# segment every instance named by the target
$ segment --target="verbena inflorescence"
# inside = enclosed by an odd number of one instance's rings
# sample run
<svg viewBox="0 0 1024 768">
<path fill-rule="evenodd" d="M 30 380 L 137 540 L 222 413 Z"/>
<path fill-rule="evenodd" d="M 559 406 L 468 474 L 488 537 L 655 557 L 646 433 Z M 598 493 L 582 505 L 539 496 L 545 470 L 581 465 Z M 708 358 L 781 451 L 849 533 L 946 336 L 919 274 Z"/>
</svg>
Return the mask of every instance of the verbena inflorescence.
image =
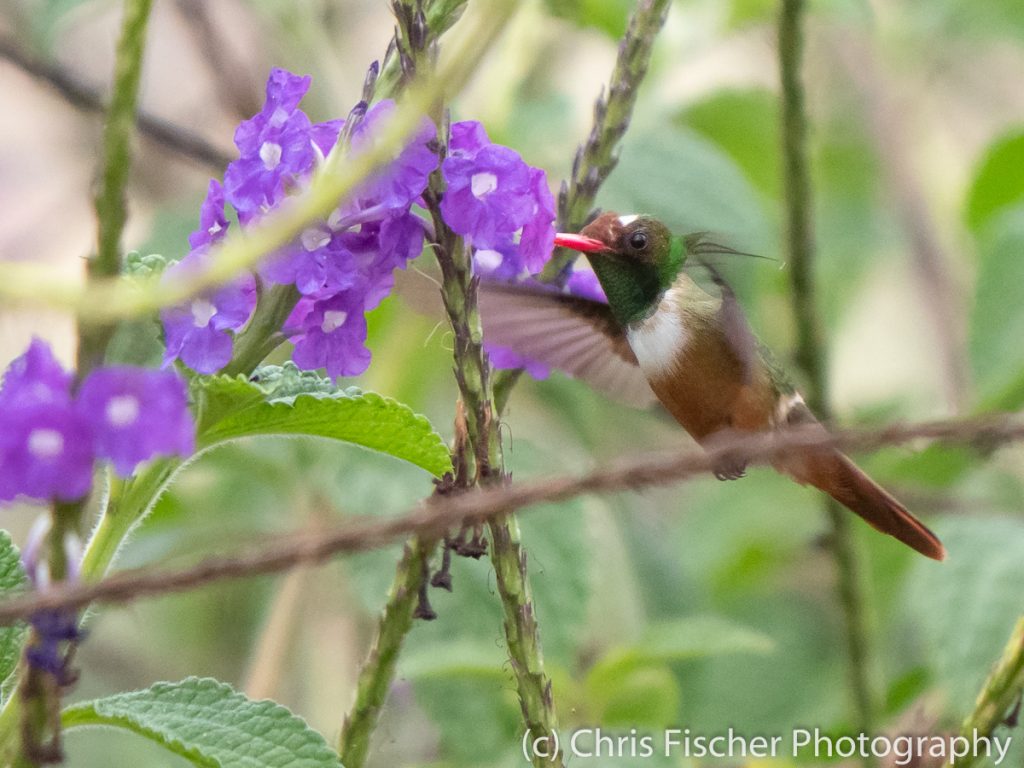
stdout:
<svg viewBox="0 0 1024 768">
<path fill-rule="evenodd" d="M 392 291 L 395 271 L 420 254 L 432 232 L 423 211 L 423 195 L 439 163 L 437 127 L 426 118 L 391 162 L 366 180 L 325 219 L 307 228 L 295 242 L 275 253 L 256 271 L 161 313 L 165 345 L 164 371 L 115 366 L 92 371 L 78 386 L 39 339 L 7 369 L 0 397 L 0 501 L 22 497 L 43 501 L 75 501 L 90 492 L 96 459 L 110 460 L 119 476 L 129 476 L 139 463 L 158 455 L 187 455 L 193 450 L 194 434 L 184 381 L 169 367 L 177 361 L 200 374 L 215 374 L 231 361 L 234 337 L 247 326 L 255 310 L 261 284 L 293 285 L 299 298 L 281 330 L 293 344 L 293 361 L 304 370 L 325 369 L 331 377 L 359 375 L 369 366 L 366 315 Z M 387 100 L 354 109 L 347 119 L 313 123 L 299 106 L 312 80 L 275 68 L 269 76 L 263 110 L 241 123 L 234 134 L 239 157 L 226 168 L 223 181 L 211 180 L 187 254 L 168 269 L 164 277 L 202 267 L 233 224 L 245 230 L 300 191 L 332 150 L 356 154 L 371 146 L 396 106 Z M 544 170 L 529 166 L 515 150 L 492 142 L 479 121 L 453 122 L 440 170 L 446 188 L 440 206 L 445 222 L 472 249 L 474 269 L 482 278 L 527 281 L 542 270 L 553 249 L 555 207 Z M 525 367 L 538 377 L 547 370 L 504 349 L 489 349 L 496 367 Z M 592 273 L 579 271 L 572 275 L 566 289 L 595 299 L 603 297 Z"/>
<path fill-rule="evenodd" d="M 423 215 L 423 195 L 438 164 L 437 127 L 425 118 L 411 139 L 389 164 L 366 180 L 324 220 L 306 229 L 295 242 L 270 258 L 256 273 L 163 314 L 168 361 L 179 359 L 199 373 L 215 373 L 231 360 L 233 336 L 246 325 L 256 305 L 256 282 L 294 286 L 300 297 L 282 330 L 294 344 L 293 361 L 303 369 L 325 368 L 331 377 L 359 375 L 370 365 L 365 314 L 390 294 L 395 272 L 421 253 L 430 229 Z M 290 193 L 303 188 L 331 150 L 356 154 L 371 146 L 396 106 L 388 100 L 354 109 L 348 119 L 314 123 L 298 106 L 311 80 L 276 68 L 269 77 L 263 110 L 237 128 L 235 142 L 241 156 L 227 167 L 223 184 L 213 179 L 201 211 L 200 228 L 189 238 L 192 251 L 171 270 L 196 268 L 229 228 L 225 205 L 231 205 L 243 230 L 288 200 Z M 491 142 L 480 122 L 468 121 L 451 124 L 447 155 L 440 168 L 446 188 L 441 206 L 445 223 L 473 249 L 475 270 L 481 275 L 504 280 L 523 279 L 540 271 L 550 256 L 553 242 L 554 201 L 543 170 L 529 166 L 514 150 Z M 495 364 L 510 366 L 523 362 L 503 350 L 495 350 Z M 588 285 L 574 286 L 586 293 Z"/>
</svg>

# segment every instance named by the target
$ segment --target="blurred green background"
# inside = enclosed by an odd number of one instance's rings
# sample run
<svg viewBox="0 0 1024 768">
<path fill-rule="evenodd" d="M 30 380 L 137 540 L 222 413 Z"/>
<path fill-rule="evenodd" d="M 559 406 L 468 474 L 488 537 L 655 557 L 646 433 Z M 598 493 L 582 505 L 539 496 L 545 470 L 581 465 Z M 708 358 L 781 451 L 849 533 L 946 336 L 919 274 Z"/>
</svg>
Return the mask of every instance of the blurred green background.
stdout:
<svg viewBox="0 0 1024 768">
<path fill-rule="evenodd" d="M 864 425 L 1021 408 L 1024 393 L 1024 10 L 1017 0 L 911 3 L 893 0 L 818 0 L 809 4 L 806 75 L 813 149 L 819 292 L 829 350 L 829 379 L 839 425 Z M 760 468 L 734 484 L 701 479 L 673 488 L 579 500 L 524 513 L 521 525 L 561 727 L 736 729 L 747 734 L 788 733 L 794 726 L 839 730 L 851 724 L 842 625 L 819 495 Z M 780 229 L 781 196 L 774 21 L 776 3 L 769 0 L 679 0 L 661 37 L 618 168 L 598 198 L 605 209 L 656 214 L 680 230 L 709 230 L 732 246 L 776 259 L 725 264 L 756 331 L 787 362 L 794 342 Z M 936 528 L 951 554 L 946 564 L 933 564 L 855 521 L 855 546 L 863 564 L 873 681 L 880 727 L 952 727 L 971 709 L 976 691 L 1024 607 L 1024 452 L 1012 446 L 984 455 L 964 449 L 909 446 L 857 458 L 866 469 Z M 398 558 L 398 547 L 327 565 L 99 611 L 79 657 L 84 676 L 74 696 L 88 697 L 195 674 L 216 676 L 255 696 L 276 698 L 334 739 Z M 366 65 L 383 54 L 392 28 L 386 4 L 364 0 L 158 0 L 150 33 L 142 95 L 144 109 L 194 130 L 228 152 L 236 122 L 259 108 L 265 75 L 272 65 L 314 75 L 305 107 L 317 120 L 344 115 L 358 96 Z M 284 530 L 402 511 L 431 490 L 426 473 L 386 458 L 322 442 L 260 440 L 221 449 L 191 466 L 124 550 L 121 565 L 179 565 Z M 431 591 L 438 621 L 414 625 L 374 746 L 372 765 L 501 766 L 521 764 L 519 711 L 489 562 L 455 559 L 453 594 Z M 492 136 L 548 170 L 553 187 L 568 171 L 575 145 L 589 131 L 590 105 L 609 73 L 631 3 L 626 0 L 525 0 L 512 26 L 452 109 L 455 119 L 482 119 Z M 76 270 L 93 237 L 89 197 L 100 124 L 1 60 L 0 256 L 46 261 Z M 685 435 L 663 415 L 630 411 L 557 374 L 516 388 L 504 427 L 508 465 L 515 479 L 582 470 L 619 456 L 690 445 Z M 420 316 L 393 297 L 371 316 L 372 367 L 356 384 L 405 401 L 449 435 L 456 392 L 451 374 L 450 339 L 440 319 Z M 97 86 L 108 81 L 119 5 L 111 0 L 1 0 L 0 30 Z M 181 256 L 211 171 L 142 140 L 132 182 L 129 247 Z M 69 766 L 180 765 L 137 737 L 96 730 L 68 736 Z M 61 316 L 0 307 L 0 356 L 4 365 L 38 332 L 70 353 L 72 325 Z M 137 362 L 153 358 L 156 328 L 146 326 L 117 354 Z M 22 538 L 34 514 L 25 508 L 0 510 L 0 521 Z M 636 765 L 692 765 L 648 757 Z"/>
</svg>

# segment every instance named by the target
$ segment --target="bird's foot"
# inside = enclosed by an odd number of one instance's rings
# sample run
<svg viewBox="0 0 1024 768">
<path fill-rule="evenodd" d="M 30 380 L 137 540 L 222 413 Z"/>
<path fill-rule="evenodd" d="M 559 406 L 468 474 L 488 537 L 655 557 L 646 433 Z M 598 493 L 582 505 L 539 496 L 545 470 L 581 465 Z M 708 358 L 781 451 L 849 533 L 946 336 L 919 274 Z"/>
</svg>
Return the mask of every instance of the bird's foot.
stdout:
<svg viewBox="0 0 1024 768">
<path fill-rule="evenodd" d="M 713 435 L 701 444 L 713 454 L 712 469 L 714 476 L 719 480 L 735 480 L 745 476 L 749 460 L 745 453 L 729 449 L 730 441 L 734 441 L 742 433 L 731 429 L 723 429 Z"/>
<path fill-rule="evenodd" d="M 744 477 L 746 473 L 747 460 L 739 456 L 726 454 L 717 458 L 715 464 L 713 471 L 715 477 L 719 480 L 725 481 L 730 480 L 735 480 Z"/>
</svg>

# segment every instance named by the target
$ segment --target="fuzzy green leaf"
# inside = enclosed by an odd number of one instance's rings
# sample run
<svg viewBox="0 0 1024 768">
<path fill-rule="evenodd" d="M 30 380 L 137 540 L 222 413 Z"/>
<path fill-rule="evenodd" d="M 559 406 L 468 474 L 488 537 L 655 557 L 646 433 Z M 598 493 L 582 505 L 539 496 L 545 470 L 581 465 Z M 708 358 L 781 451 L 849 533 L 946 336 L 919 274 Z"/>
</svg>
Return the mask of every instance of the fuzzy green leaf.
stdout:
<svg viewBox="0 0 1024 768">
<path fill-rule="evenodd" d="M 943 688 L 948 700 L 961 708 L 973 701 L 992 664 L 999 656 L 1021 611 L 1020 595 L 1024 589 L 1024 576 L 1020 564 L 1024 556 L 1024 524 L 1018 519 L 972 516 L 941 521 L 934 527 L 950 553 L 949 560 L 941 565 L 919 558 L 909 575 L 902 614 L 921 638 L 936 682 Z"/>
<path fill-rule="evenodd" d="M 225 684 L 209 678 L 190 678 L 178 683 L 158 683 L 148 689 L 115 695 L 66 708 L 62 717 L 64 728 L 103 726 L 125 729 L 145 737 L 200 766 L 238 766 L 248 768 L 337 768 L 341 764 L 322 736 L 285 708 L 271 701 L 252 701 Z"/>
<path fill-rule="evenodd" d="M 450 456 L 444 441 L 427 419 L 401 403 L 374 393 L 354 389 L 338 390 L 321 378 L 307 374 L 289 374 L 288 368 L 275 368 L 259 370 L 259 382 L 223 376 L 196 380 L 194 394 L 198 406 L 197 444 L 200 450 L 243 437 L 263 435 L 314 436 L 352 443 L 393 456 L 420 467 L 439 477 L 451 470 Z"/>
<path fill-rule="evenodd" d="M 984 410 L 1010 410 L 1018 408 L 1023 401 L 1024 356 L 1019 341 L 1024 331 L 1024 314 L 1013 311 L 1024 299 L 1024 260 L 1020 256 L 1024 243 L 1024 204 L 1004 210 L 990 222 L 979 242 L 980 257 L 974 305 L 970 320 L 969 340 L 971 364 Z"/>
<path fill-rule="evenodd" d="M 19 591 L 25 586 L 26 578 L 21 566 L 19 553 L 6 531 L 0 531 L 0 594 L 7 596 Z M 0 684 L 5 684 L 13 673 L 19 661 L 27 627 L 23 622 L 12 625 L 0 627 Z M 4 685 L 2 699 L 6 700 L 8 691 Z"/>
<path fill-rule="evenodd" d="M 1024 175 L 1013 170 L 1024 167 L 1024 133 L 1018 130 L 997 140 L 990 145 L 980 163 L 968 194 L 966 212 L 968 226 L 977 234 L 998 214 L 1009 206 L 1024 202 Z"/>
</svg>

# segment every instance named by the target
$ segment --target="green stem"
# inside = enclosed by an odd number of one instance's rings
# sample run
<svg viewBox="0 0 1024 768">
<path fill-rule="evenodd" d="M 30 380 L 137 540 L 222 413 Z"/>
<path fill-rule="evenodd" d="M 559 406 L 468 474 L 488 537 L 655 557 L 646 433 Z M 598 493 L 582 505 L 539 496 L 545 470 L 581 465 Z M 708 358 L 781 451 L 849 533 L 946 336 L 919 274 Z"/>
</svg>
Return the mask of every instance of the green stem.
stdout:
<svg viewBox="0 0 1024 768">
<path fill-rule="evenodd" d="M 804 47 L 802 24 L 804 9 L 804 0 L 783 0 L 778 24 L 778 40 L 782 103 L 782 126 L 785 208 L 790 285 L 797 336 L 796 360 L 807 382 L 806 399 L 812 410 L 827 422 L 831 416 L 825 371 L 825 349 L 822 343 L 815 296 L 814 267 L 813 203 L 807 150 L 807 121 L 801 72 Z M 831 543 L 837 570 L 838 590 L 844 617 L 849 682 L 854 704 L 855 730 L 870 733 L 873 720 L 873 698 L 871 689 L 868 639 L 862 586 L 847 515 L 834 501 L 826 502 L 826 512 L 831 528 Z"/>
<path fill-rule="evenodd" d="M 435 224 L 438 260 L 442 274 L 442 296 L 454 334 L 455 374 L 466 413 L 467 429 L 478 481 L 483 486 L 499 484 L 505 480 L 498 416 L 494 410 L 489 363 L 482 342 L 482 330 L 477 301 L 477 284 L 472 275 L 470 259 L 461 239 L 449 230 L 443 220 L 439 206 L 444 184 L 437 173 L 425 198 Z M 539 632 L 516 516 L 511 514 L 488 522 L 491 536 L 490 555 L 505 616 L 504 627 L 510 660 L 515 676 L 522 714 L 533 744 L 554 745 L 557 721 L 551 693 L 551 683 L 545 672 Z M 563 766 L 561 751 L 545 756 L 545 749 L 533 751 L 532 759 L 535 766 Z"/>
<path fill-rule="evenodd" d="M 1024 616 L 1017 623 L 1000 659 L 985 682 L 978 696 L 973 711 L 961 724 L 960 735 L 972 741 L 976 735 L 990 737 L 995 729 L 1005 722 L 1007 714 L 1020 700 L 1024 686 Z M 971 753 L 957 760 L 957 765 L 963 768 L 969 768 L 977 762 L 978 754 Z"/>
<path fill-rule="evenodd" d="M 655 40 L 664 23 L 671 4 L 670 0 L 640 0 L 630 19 L 626 32 L 621 42 L 607 92 L 599 96 L 594 107 L 594 124 L 588 138 L 577 150 L 571 176 L 563 185 L 558 200 L 558 228 L 562 231 L 575 232 L 585 224 L 593 208 L 598 190 L 616 166 L 618 158 L 617 147 L 629 126 L 641 83 L 648 70 Z M 554 281 L 578 255 L 567 249 L 558 249 L 544 271 L 542 280 Z"/>
<path fill-rule="evenodd" d="M 103 134 L 103 163 L 98 191 L 94 204 L 98 222 L 97 251 L 87 264 L 87 273 L 89 281 L 117 276 L 121 270 L 120 243 L 127 217 L 126 188 L 130 174 L 132 155 L 131 148 L 136 126 L 136 113 L 144 47 L 152 0 L 126 0 L 120 38 L 116 52 L 113 89 Z M 114 328 L 110 323 L 88 323 L 79 328 L 78 369 L 81 376 L 101 363 Z"/>
<path fill-rule="evenodd" d="M 109 503 L 86 545 L 81 568 L 81 578 L 86 581 L 97 581 L 106 575 L 118 551 L 133 527 L 146 515 L 180 463 L 175 460 L 157 460 L 129 482 L 116 482 L 111 491 Z M 0 711 L 0 764 L 10 764 L 16 752 L 23 704 L 18 696 L 10 696 Z M 24 670 L 23 664 L 18 674 L 20 678 Z"/>
<path fill-rule="evenodd" d="M 647 72 L 656 38 L 664 24 L 670 5 L 670 0 L 641 0 L 635 8 L 619 47 L 618 54 L 609 83 L 607 96 L 602 92 L 594 104 L 594 122 L 587 140 L 578 147 L 570 178 L 563 182 L 558 201 L 557 230 L 564 232 L 576 232 L 587 222 L 595 203 L 597 193 L 616 165 L 618 156 L 618 146 L 629 126 L 641 84 Z M 575 251 L 558 247 L 541 275 L 541 281 L 558 282 L 566 279 L 568 268 L 578 255 Z M 522 370 L 503 370 L 496 373 L 494 385 L 495 401 L 498 413 L 502 413 Z"/>
<path fill-rule="evenodd" d="M 103 160 L 95 206 L 98 227 L 96 252 L 87 262 L 87 282 L 116 277 L 121 271 L 120 241 L 127 218 L 126 188 L 131 166 L 131 144 L 135 129 L 135 116 L 147 25 L 153 0 L 126 0 L 120 36 L 115 56 L 114 81 L 103 134 Z M 13 725 L 20 724 L 22 737 L 17 761 L 28 765 L 62 759 L 60 723 L 53 714 L 59 710 L 62 684 L 57 674 L 23 663 L 16 696 L 11 696 L 0 715 L 0 753 L 12 755 Z M 47 541 L 49 573 L 54 582 L 64 581 L 68 572 L 66 543 L 72 535 L 77 535 L 85 515 L 87 499 L 55 504 L 52 510 L 52 522 Z M 78 326 L 76 380 L 80 382 L 103 362 L 115 326 L 111 323 L 90 323 L 82 321 Z M 24 649 L 26 654 L 43 640 L 33 627 Z"/>
<path fill-rule="evenodd" d="M 455 335 L 455 371 L 463 404 L 460 409 L 480 483 L 501 482 L 504 476 L 500 434 L 492 414 L 489 365 L 483 349 L 480 319 L 476 304 L 476 287 L 463 243 L 445 224 L 439 206 L 444 186 L 440 173 L 435 171 L 426 198 L 438 240 L 438 259 L 443 275 L 442 295 Z M 525 721 L 534 739 L 542 738 L 551 743 L 556 726 L 550 682 L 544 673 L 539 637 L 526 570 L 526 559 L 520 545 L 518 526 L 513 515 L 506 520 L 491 522 L 491 554 L 506 615 L 505 630 Z M 411 625 L 411 612 L 417 590 L 423 586 L 425 562 L 415 557 L 420 548 L 407 545 L 392 587 L 391 597 L 379 622 L 375 642 L 361 672 L 356 701 L 343 726 L 340 747 L 343 763 L 350 768 L 359 768 L 364 764 L 373 728 L 392 679 L 401 644 Z M 431 28 L 429 10 L 410 0 L 402 0 L 395 9 L 399 24 L 395 54 L 405 78 L 429 63 L 430 47 L 421 30 L 425 23 Z M 556 760 L 537 761 L 537 765 L 561 764 L 560 754 Z"/>
<path fill-rule="evenodd" d="M 354 703 L 342 726 L 338 748 L 342 763 L 347 768 L 361 768 L 366 762 L 371 738 L 394 677 L 400 650 L 414 620 L 414 612 L 430 558 L 436 546 L 436 541 L 424 542 L 415 537 L 405 544 L 385 607 L 378 621 L 375 635 L 367 657 L 360 671 Z"/>
<path fill-rule="evenodd" d="M 235 338 L 232 360 L 221 372 L 228 375 L 250 374 L 283 340 L 281 329 L 300 298 L 298 291 L 291 285 L 277 285 L 261 293 L 255 312 L 247 327 Z"/>
</svg>

